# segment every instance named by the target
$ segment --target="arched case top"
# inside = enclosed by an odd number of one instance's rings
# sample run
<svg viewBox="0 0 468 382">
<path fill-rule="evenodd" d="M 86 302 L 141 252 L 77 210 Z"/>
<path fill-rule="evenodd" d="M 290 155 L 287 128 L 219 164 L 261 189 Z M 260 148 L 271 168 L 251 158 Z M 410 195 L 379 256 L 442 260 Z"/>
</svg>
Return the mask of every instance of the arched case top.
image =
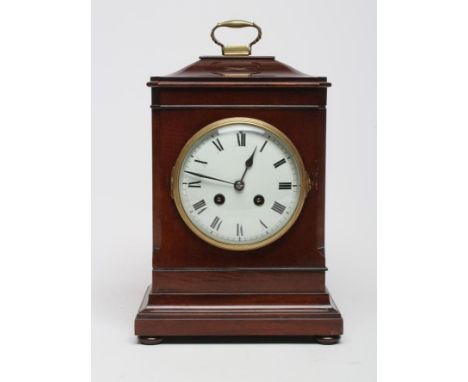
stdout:
<svg viewBox="0 0 468 382">
<path fill-rule="evenodd" d="M 206 82 L 210 83 L 217 82 L 231 83 L 233 86 L 237 83 L 248 82 L 253 85 L 262 83 L 279 84 L 294 86 L 328 87 L 332 84 L 328 83 L 326 77 L 316 76 L 310 76 L 299 71 L 277 60 L 272 56 L 232 56 L 228 57 L 222 56 L 201 56 L 200 60 L 174 73 L 167 76 L 160 76 L 152 77 L 148 84 L 151 87 L 162 85 L 173 82 Z"/>
</svg>

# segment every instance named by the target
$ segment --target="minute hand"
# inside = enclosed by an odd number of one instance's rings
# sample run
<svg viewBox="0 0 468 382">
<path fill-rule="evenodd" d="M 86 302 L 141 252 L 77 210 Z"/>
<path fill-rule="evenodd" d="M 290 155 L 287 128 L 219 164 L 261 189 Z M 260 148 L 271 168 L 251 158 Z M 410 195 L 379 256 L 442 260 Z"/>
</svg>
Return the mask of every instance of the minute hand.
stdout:
<svg viewBox="0 0 468 382">
<path fill-rule="evenodd" d="M 184 172 L 189 174 L 203 178 L 205 178 L 221 182 L 233 185 L 234 183 L 209 176 L 193 172 L 185 170 L 184 171 Z"/>
</svg>

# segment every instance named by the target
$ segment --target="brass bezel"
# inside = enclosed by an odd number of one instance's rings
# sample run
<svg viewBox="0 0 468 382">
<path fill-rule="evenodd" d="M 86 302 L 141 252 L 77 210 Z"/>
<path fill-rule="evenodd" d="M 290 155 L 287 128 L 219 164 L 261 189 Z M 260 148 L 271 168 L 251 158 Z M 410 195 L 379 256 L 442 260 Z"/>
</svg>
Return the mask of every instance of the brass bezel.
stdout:
<svg viewBox="0 0 468 382">
<path fill-rule="evenodd" d="M 200 238 L 211 245 L 227 250 L 238 251 L 247 251 L 257 249 L 270 244 L 282 237 L 292 226 L 296 221 L 303 207 L 307 195 L 310 189 L 310 179 L 305 169 L 301 156 L 292 141 L 282 132 L 274 126 L 261 120 L 243 117 L 235 117 L 218 120 L 202 128 L 188 140 L 182 149 L 177 159 L 172 172 L 171 185 L 171 192 L 177 209 L 181 217 L 190 230 Z M 278 232 L 264 240 L 254 243 L 241 244 L 225 243 L 221 242 L 210 237 L 193 224 L 182 205 L 179 189 L 179 181 L 182 163 L 195 142 L 210 132 L 221 127 L 237 123 L 246 124 L 262 128 L 268 131 L 284 142 L 294 157 L 299 168 L 300 183 L 301 185 L 298 203 L 288 222 Z"/>
</svg>

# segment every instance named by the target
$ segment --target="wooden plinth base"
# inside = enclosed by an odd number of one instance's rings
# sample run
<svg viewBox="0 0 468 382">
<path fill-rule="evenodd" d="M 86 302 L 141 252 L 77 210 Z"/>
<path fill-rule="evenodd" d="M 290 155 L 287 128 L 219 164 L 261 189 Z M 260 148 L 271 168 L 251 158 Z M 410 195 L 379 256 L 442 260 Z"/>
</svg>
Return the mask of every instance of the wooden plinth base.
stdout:
<svg viewBox="0 0 468 382">
<path fill-rule="evenodd" d="M 343 331 L 343 321 L 341 315 L 330 297 L 328 293 L 313 294 L 243 295 L 161 295 L 151 294 L 148 288 L 135 321 L 135 333 L 143 344 L 153 344 L 160 343 L 164 338 L 187 337 L 253 337 L 263 336 L 270 337 L 313 337 L 319 344 L 332 344 L 337 343 Z"/>
</svg>

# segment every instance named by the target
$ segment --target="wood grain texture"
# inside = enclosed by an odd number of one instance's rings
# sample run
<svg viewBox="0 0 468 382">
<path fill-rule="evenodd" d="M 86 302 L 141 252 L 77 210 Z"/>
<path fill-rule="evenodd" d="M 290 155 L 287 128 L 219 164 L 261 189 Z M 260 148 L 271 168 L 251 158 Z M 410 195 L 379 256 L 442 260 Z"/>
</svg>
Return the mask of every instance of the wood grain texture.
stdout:
<svg viewBox="0 0 468 382">
<path fill-rule="evenodd" d="M 167 271 L 156 269 L 153 272 L 153 291 L 156 293 L 189 293 L 195 291 L 199 293 L 306 293 L 324 292 L 324 286 L 325 276 L 324 271 L 289 270 L 285 269 L 277 270 L 255 270 L 246 268 L 237 270 L 200 270 L 196 271 L 184 269 Z"/>
<path fill-rule="evenodd" d="M 199 61 L 167 77 L 152 77 L 148 85 L 152 90 L 153 200 L 153 278 L 136 318 L 135 334 L 147 339 L 147 343 L 158 342 L 164 337 L 193 336 L 322 336 L 324 344 L 336 342 L 343 330 L 343 321 L 325 286 L 324 221 L 325 181 L 326 95 L 329 84 L 326 78 L 309 76 L 277 61 L 272 57 L 202 57 Z M 314 182 L 297 222 L 284 236 L 269 246 L 252 251 L 234 252 L 213 247 L 193 234 L 179 216 L 170 194 L 171 170 L 185 142 L 200 129 L 217 120 L 232 117 L 247 117 L 259 119 L 276 126 L 291 139 L 301 154 L 306 169 Z"/>
<path fill-rule="evenodd" d="M 190 109 L 188 110 L 169 110 L 153 111 L 153 143 L 155 150 L 153 165 L 154 208 L 153 215 L 155 232 L 153 236 L 161 239 L 155 242 L 156 249 L 153 259 L 153 266 L 167 268 L 186 267 L 325 267 L 323 252 L 319 250 L 324 247 L 324 233 L 323 229 L 324 215 L 325 180 L 324 176 L 325 148 L 323 144 L 325 137 L 325 110 L 319 110 L 211 109 L 206 110 Z M 309 193 L 300 216 L 289 232 L 272 245 L 253 251 L 235 253 L 211 246 L 192 234 L 180 217 L 170 195 L 170 182 L 172 167 L 186 141 L 201 128 L 214 121 L 235 116 L 255 118 L 266 121 L 283 131 L 293 142 L 301 154 L 306 170 L 310 173 L 318 173 L 318 188 Z"/>
</svg>

